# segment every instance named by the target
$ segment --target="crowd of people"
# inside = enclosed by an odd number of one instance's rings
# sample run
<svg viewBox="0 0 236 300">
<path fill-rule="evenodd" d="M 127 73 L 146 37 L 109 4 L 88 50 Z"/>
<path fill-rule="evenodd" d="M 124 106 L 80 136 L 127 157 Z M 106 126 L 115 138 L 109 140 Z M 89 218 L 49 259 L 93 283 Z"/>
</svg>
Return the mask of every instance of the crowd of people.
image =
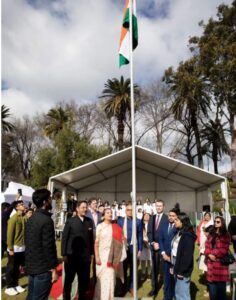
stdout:
<svg viewBox="0 0 236 300">
<path fill-rule="evenodd" d="M 137 250 L 136 257 L 141 268 L 142 280 L 149 279 L 151 283 L 151 289 L 148 296 L 154 297 L 158 294 L 163 280 L 164 300 L 191 300 L 190 289 L 191 276 L 194 266 L 194 253 L 195 245 L 199 245 L 199 253 L 198 266 L 206 278 L 207 285 L 203 296 L 214 300 L 226 300 L 226 284 L 229 280 L 229 266 L 222 261 L 227 255 L 232 240 L 235 252 L 236 232 L 236 223 L 233 217 L 227 231 L 224 217 L 218 216 L 213 219 L 210 212 L 204 213 L 203 218 L 197 228 L 196 232 L 188 215 L 180 210 L 178 205 L 166 212 L 164 201 L 159 199 L 152 202 L 148 198 L 144 204 L 137 202 L 137 214 L 133 217 L 132 203 L 124 201 L 120 204 L 114 202 L 111 206 L 108 202 L 104 203 L 94 197 L 87 201 L 75 201 L 72 197 L 68 202 L 68 208 L 67 219 L 62 233 L 61 252 L 64 268 L 63 299 L 68 300 L 78 295 L 79 300 L 86 300 L 90 299 L 91 280 L 95 284 L 93 300 L 113 300 L 116 290 L 117 296 L 124 296 L 128 291 L 133 296 L 133 244 L 137 242 Z M 44 300 L 48 299 L 52 284 L 58 280 L 57 268 L 58 262 L 58 256 L 56 246 L 54 225 L 51 212 L 52 206 L 50 192 L 46 189 L 39 189 L 34 192 L 32 198 L 35 209 L 30 208 L 26 209 L 22 199 L 18 199 L 10 205 L 3 203 L 2 208 L 2 258 L 7 251 L 8 259 L 6 270 L 6 286 L 5 293 L 10 296 L 14 296 L 26 290 L 18 284 L 20 271 L 23 265 L 28 276 L 28 289 L 27 300 Z M 132 218 L 136 217 L 136 229 L 133 233 Z M 115 289 L 118 284 L 120 289 Z"/>
</svg>

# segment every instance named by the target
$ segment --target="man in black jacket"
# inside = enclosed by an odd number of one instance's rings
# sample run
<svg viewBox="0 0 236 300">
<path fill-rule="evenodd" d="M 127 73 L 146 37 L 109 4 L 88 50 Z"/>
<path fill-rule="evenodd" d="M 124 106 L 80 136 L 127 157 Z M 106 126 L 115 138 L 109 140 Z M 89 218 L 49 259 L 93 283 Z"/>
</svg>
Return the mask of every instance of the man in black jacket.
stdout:
<svg viewBox="0 0 236 300">
<path fill-rule="evenodd" d="M 50 192 L 46 189 L 38 189 L 33 194 L 33 202 L 37 208 L 32 217 L 27 220 L 25 227 L 25 261 L 27 274 L 29 275 L 29 283 L 27 300 L 39 299 L 44 300 L 48 299 L 52 284 L 57 280 L 57 273 L 56 268 L 58 263 L 57 258 L 55 239 L 54 225 L 50 215 L 52 214 L 47 211 L 51 209 L 51 201 Z"/>
<path fill-rule="evenodd" d="M 65 279 L 63 295 L 64 300 L 71 300 L 71 286 L 76 274 L 77 274 L 78 278 L 79 289 L 79 300 L 86 300 L 86 292 L 89 288 L 90 270 L 91 257 L 94 253 L 93 230 L 93 223 L 91 219 L 85 216 L 87 209 L 87 201 L 79 201 L 76 209 L 77 215 L 67 220 L 65 227 L 63 231 L 62 240 L 62 254 L 64 262 L 65 274 Z"/>
</svg>

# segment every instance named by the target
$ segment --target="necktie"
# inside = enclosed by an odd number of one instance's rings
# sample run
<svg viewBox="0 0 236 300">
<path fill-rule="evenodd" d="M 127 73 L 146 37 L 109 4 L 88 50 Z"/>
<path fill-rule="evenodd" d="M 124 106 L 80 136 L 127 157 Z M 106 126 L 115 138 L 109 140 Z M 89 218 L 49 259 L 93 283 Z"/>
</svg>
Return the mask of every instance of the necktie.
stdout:
<svg viewBox="0 0 236 300">
<path fill-rule="evenodd" d="M 173 227 L 173 224 L 169 223 L 168 230 L 168 235 L 170 233 Z"/>
<path fill-rule="evenodd" d="M 159 226 L 159 222 L 160 216 L 158 213 L 156 216 L 155 229 L 156 230 L 157 230 Z"/>
</svg>

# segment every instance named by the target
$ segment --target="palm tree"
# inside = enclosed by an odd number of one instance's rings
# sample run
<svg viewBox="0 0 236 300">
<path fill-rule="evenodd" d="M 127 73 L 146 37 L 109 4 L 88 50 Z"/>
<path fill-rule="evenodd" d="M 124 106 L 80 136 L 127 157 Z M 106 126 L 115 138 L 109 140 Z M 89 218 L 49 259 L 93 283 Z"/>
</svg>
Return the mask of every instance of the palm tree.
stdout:
<svg viewBox="0 0 236 300">
<path fill-rule="evenodd" d="M 214 166 L 214 171 L 217 175 L 218 173 L 218 162 L 221 158 L 223 153 L 224 154 L 230 154 L 230 148 L 226 140 L 225 136 L 225 132 L 224 125 L 226 124 L 221 124 L 220 120 L 217 116 L 214 121 L 210 120 L 205 126 L 201 133 L 202 137 L 205 141 L 203 148 L 205 148 L 206 152 L 212 158 Z"/>
<path fill-rule="evenodd" d="M 180 63 L 180 65 L 175 73 L 170 67 L 165 73 L 164 79 L 169 86 L 170 86 L 170 90 L 173 94 L 175 99 L 171 107 L 171 110 L 177 120 L 183 120 L 188 119 L 190 120 L 190 124 L 194 132 L 196 143 L 198 162 L 198 167 L 203 167 L 203 156 L 201 144 L 199 124 L 199 119 L 202 115 L 207 116 L 207 110 L 209 107 L 210 100 L 209 96 L 207 92 L 207 86 L 201 77 L 201 73 L 199 69 L 198 69 L 196 57 L 195 57 L 185 62 Z"/>
<path fill-rule="evenodd" d="M 11 123 L 5 120 L 12 115 L 8 112 L 11 110 L 4 105 L 2 105 L 1 108 L 1 119 L 2 131 L 5 132 L 9 132 L 13 131 L 14 127 L 15 126 Z"/>
<path fill-rule="evenodd" d="M 70 116 L 69 112 L 65 110 L 60 106 L 58 108 L 54 108 L 50 109 L 46 116 L 47 118 L 47 120 L 44 128 L 44 132 L 47 137 L 54 138 L 67 124 L 70 120 Z"/>
<path fill-rule="evenodd" d="M 117 144 L 119 150 L 122 150 L 124 147 L 124 134 L 125 124 L 127 113 L 130 115 L 131 108 L 130 105 L 130 79 L 123 80 L 125 79 L 122 75 L 120 79 L 115 78 L 106 80 L 108 81 L 105 84 L 105 88 L 102 92 L 102 95 L 99 97 L 106 99 L 102 106 L 108 118 L 116 117 L 118 123 L 117 128 L 118 141 Z M 134 94 L 137 96 L 139 93 L 138 86 L 134 84 Z"/>
</svg>

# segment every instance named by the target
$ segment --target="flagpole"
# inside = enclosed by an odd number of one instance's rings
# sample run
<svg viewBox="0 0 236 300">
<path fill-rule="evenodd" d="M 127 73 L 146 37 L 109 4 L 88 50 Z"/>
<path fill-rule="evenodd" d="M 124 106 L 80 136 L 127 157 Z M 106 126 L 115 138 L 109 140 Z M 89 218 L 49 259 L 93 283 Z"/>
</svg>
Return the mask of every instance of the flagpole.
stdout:
<svg viewBox="0 0 236 300">
<path fill-rule="evenodd" d="M 129 41 L 130 45 L 129 49 L 130 59 L 130 87 L 131 109 L 131 124 L 132 146 L 132 195 L 131 193 L 132 201 L 133 218 L 132 221 L 132 230 L 134 239 L 133 242 L 133 299 L 135 300 L 139 299 L 137 297 L 137 240 L 136 231 L 137 233 L 136 226 L 136 162 L 135 143 L 135 139 L 134 116 L 134 94 L 133 71 L 133 0 L 130 0 L 129 15 Z"/>
</svg>

